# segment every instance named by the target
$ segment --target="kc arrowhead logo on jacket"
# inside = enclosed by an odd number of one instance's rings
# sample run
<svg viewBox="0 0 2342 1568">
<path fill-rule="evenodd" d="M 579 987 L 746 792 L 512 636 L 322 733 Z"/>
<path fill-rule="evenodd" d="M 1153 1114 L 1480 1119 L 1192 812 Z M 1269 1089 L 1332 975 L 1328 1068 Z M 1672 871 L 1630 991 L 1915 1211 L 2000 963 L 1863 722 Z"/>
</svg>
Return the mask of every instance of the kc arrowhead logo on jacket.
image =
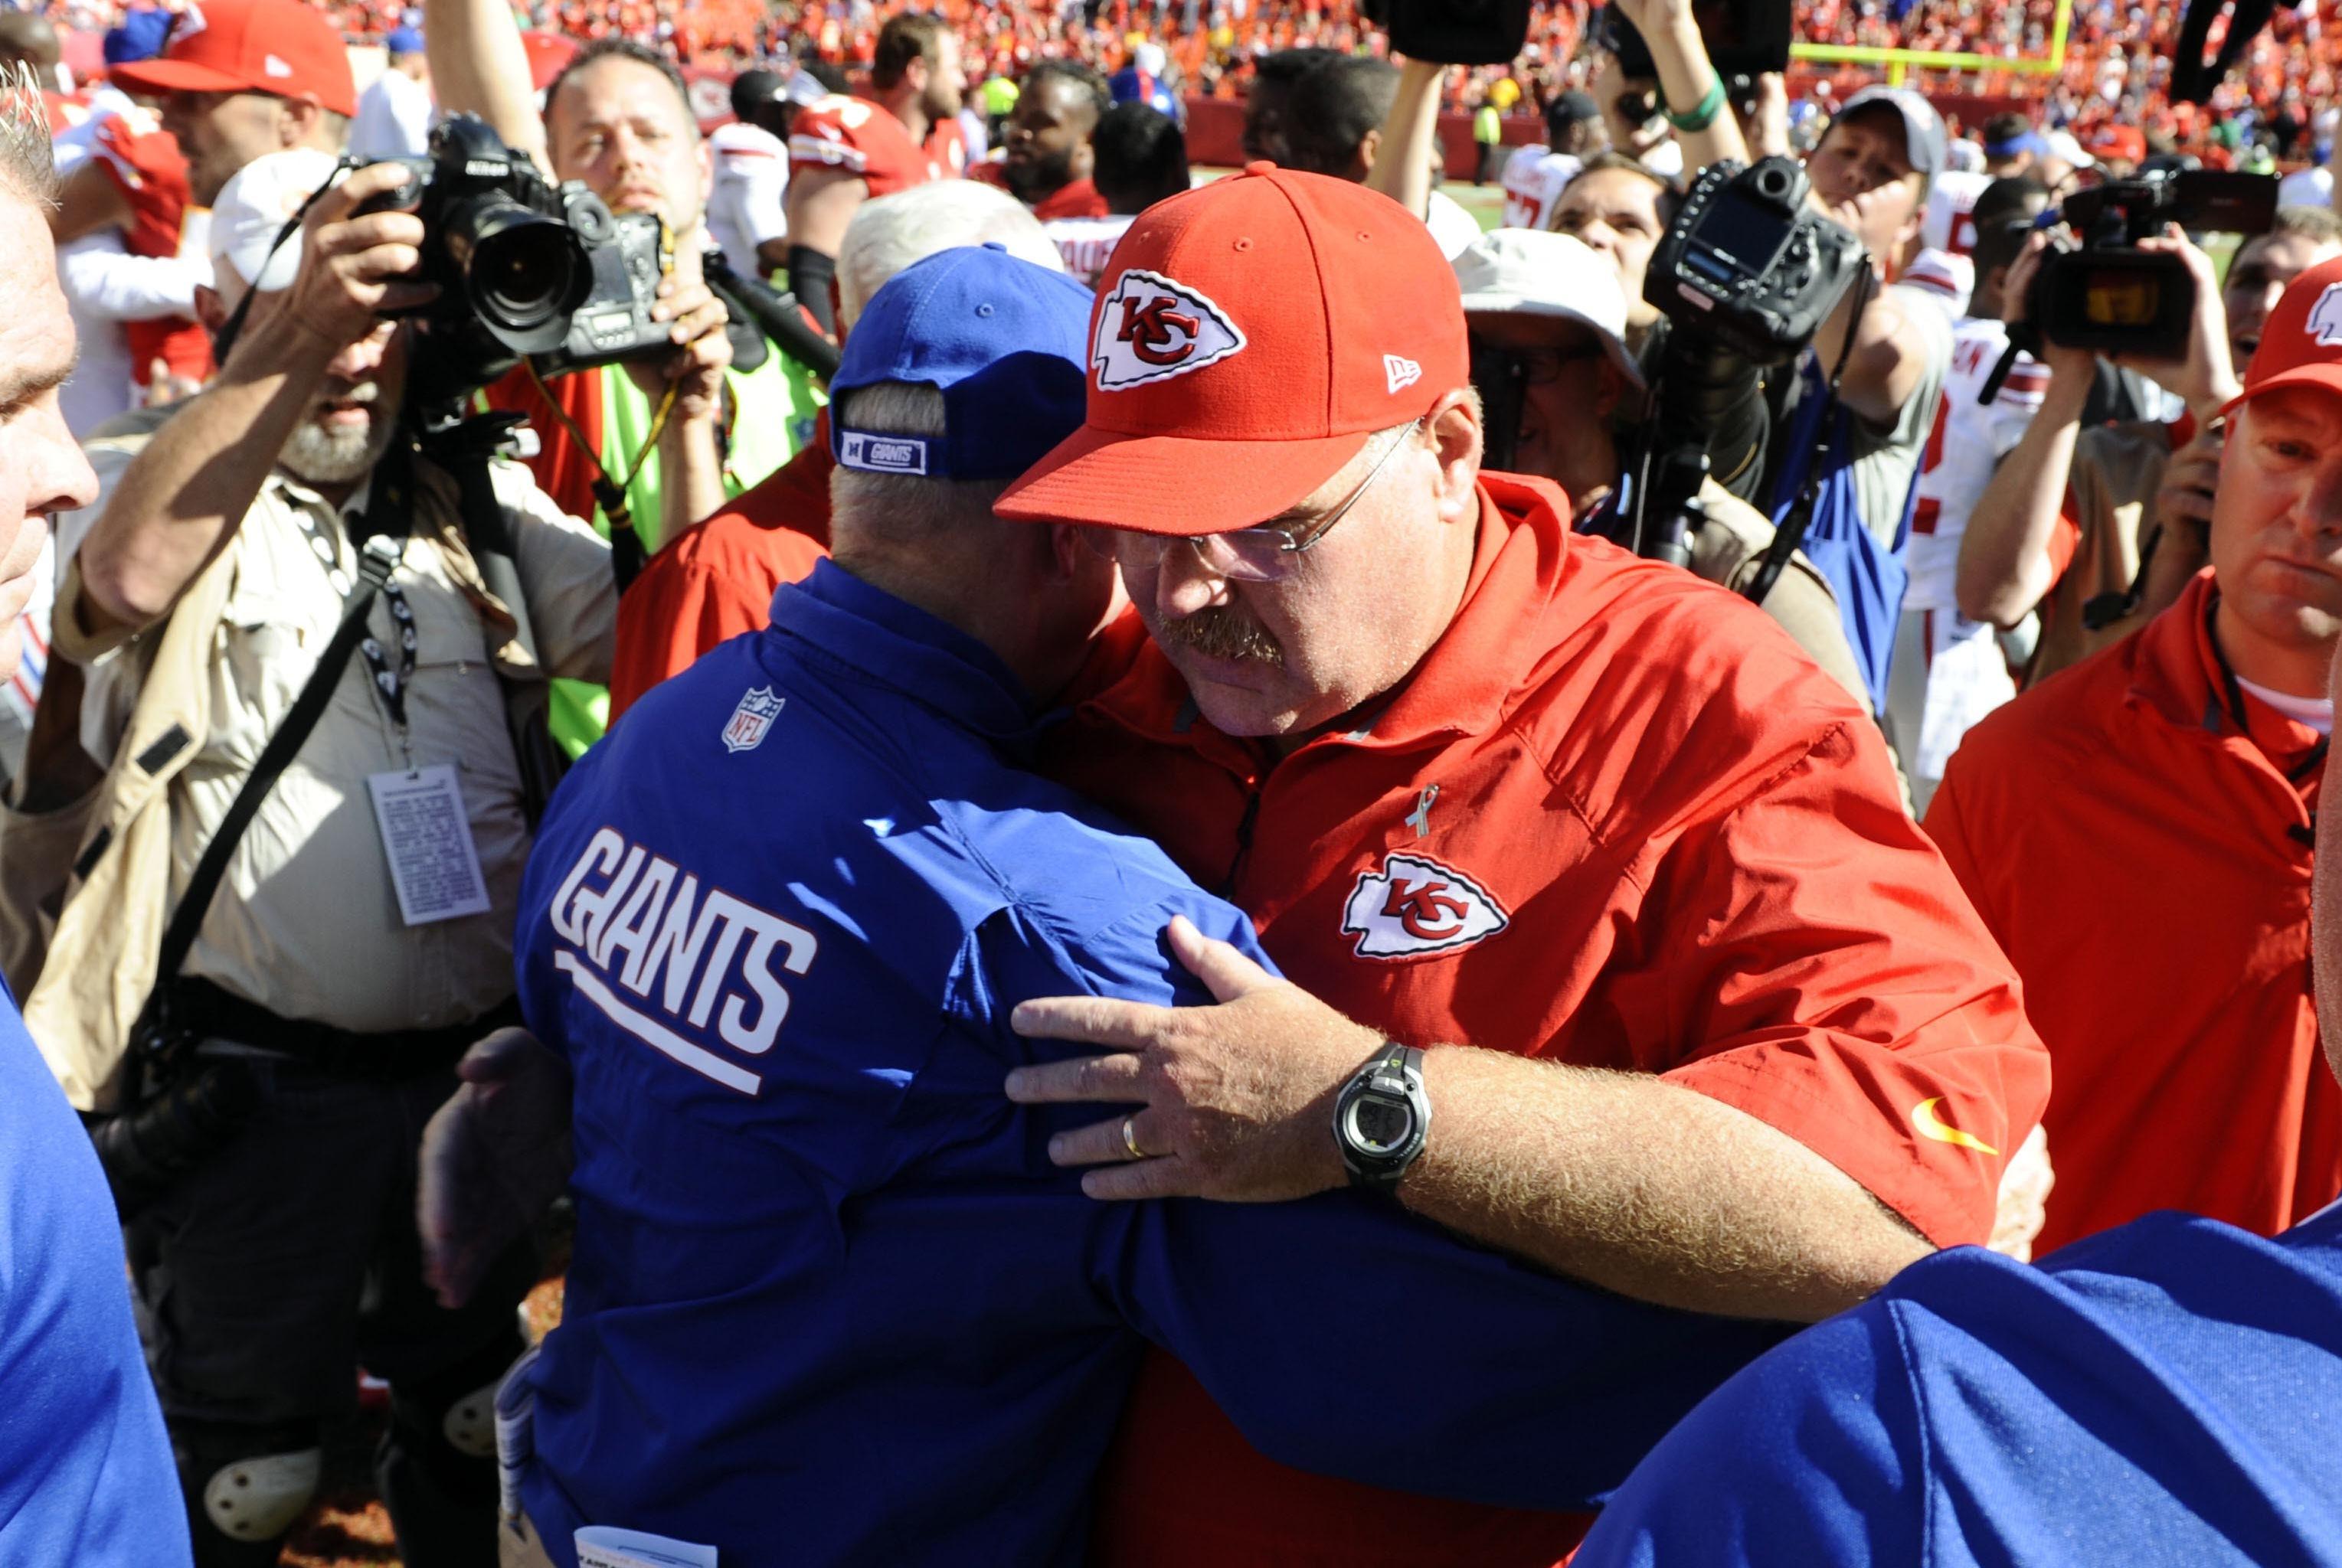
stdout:
<svg viewBox="0 0 2342 1568">
<path fill-rule="evenodd" d="M 1491 894 L 1470 878 L 1425 855 L 1393 853 L 1386 854 L 1381 871 L 1362 872 L 1345 907 L 1343 932 L 1356 935 L 1356 954 L 1364 958 L 1396 959 L 1468 947 L 1508 927 L 1509 915 Z"/>
<path fill-rule="evenodd" d="M 1092 360 L 1100 391 L 1119 390 L 1196 371 L 1245 349 L 1247 339 L 1214 301 L 1198 292 L 1146 269 L 1130 268 L 1120 275 L 1113 291 L 1100 302 L 1096 318 Z"/>
</svg>

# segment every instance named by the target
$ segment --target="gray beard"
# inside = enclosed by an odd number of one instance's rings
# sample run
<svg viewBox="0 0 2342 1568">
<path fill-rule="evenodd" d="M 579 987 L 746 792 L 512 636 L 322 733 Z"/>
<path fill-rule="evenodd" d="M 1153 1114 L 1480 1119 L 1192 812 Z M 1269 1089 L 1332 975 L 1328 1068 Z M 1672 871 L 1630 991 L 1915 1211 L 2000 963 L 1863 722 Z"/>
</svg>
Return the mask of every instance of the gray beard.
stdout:
<svg viewBox="0 0 2342 1568">
<path fill-rule="evenodd" d="M 280 451 L 279 463 L 288 473 L 315 484 L 352 484 L 367 474 L 386 448 L 392 433 L 391 422 L 382 417 L 382 408 L 376 404 L 364 427 L 327 427 L 311 417 L 297 424 Z"/>
</svg>

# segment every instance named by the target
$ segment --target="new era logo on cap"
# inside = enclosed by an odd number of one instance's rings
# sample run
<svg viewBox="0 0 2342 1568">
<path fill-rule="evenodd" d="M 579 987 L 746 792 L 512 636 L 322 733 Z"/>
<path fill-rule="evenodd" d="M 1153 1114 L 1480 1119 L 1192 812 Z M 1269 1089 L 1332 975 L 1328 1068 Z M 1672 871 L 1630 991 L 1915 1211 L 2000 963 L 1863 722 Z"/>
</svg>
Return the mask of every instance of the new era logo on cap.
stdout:
<svg viewBox="0 0 2342 1568">
<path fill-rule="evenodd" d="M 1421 366 L 1416 361 L 1396 355 L 1384 354 L 1383 360 L 1388 391 L 1393 394 L 1418 381 L 1422 375 Z"/>
<path fill-rule="evenodd" d="M 928 442 L 924 438 L 842 430 L 837 460 L 841 466 L 873 473 L 925 475 L 928 473 Z"/>
<path fill-rule="evenodd" d="M 1116 391 L 1188 374 L 1239 353 L 1246 346 L 1246 338 L 1215 302 L 1199 292 L 1154 272 L 1134 267 L 1123 272 L 1114 290 L 1099 304 L 1091 359 L 1099 390 Z"/>
<path fill-rule="evenodd" d="M 273 77 L 288 78 L 295 74 L 292 67 L 275 54 L 268 54 L 264 57 L 263 67 L 266 75 Z"/>
</svg>

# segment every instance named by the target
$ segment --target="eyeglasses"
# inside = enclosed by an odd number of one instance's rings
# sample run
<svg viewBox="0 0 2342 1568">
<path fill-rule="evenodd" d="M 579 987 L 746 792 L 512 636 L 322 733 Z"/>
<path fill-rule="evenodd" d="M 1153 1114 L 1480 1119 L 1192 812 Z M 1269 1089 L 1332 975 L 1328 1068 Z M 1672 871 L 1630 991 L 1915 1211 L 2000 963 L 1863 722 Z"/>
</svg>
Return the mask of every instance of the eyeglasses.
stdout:
<svg viewBox="0 0 2342 1568">
<path fill-rule="evenodd" d="M 1133 565 L 1157 567 L 1166 549 L 1177 541 L 1191 546 L 1203 564 L 1215 575 L 1236 581 L 1266 582 L 1284 579 L 1297 568 L 1298 558 L 1324 540 L 1373 485 L 1392 457 L 1423 424 L 1419 418 L 1399 430 L 1353 491 L 1321 520 L 1303 530 L 1273 524 L 1177 538 L 1127 530 L 1095 528 L 1082 530 L 1085 542 L 1099 554 L 1117 557 Z"/>
</svg>

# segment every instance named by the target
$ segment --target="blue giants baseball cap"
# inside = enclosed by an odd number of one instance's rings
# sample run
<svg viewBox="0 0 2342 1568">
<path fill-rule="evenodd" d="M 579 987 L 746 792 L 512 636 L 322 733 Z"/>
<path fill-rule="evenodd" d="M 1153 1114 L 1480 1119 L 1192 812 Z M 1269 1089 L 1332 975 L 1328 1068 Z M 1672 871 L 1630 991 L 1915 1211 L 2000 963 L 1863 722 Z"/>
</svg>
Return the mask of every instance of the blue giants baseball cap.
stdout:
<svg viewBox="0 0 2342 1568">
<path fill-rule="evenodd" d="M 832 452 L 841 468 L 938 479 L 999 480 L 1022 474 L 1084 424 L 1092 292 L 1076 282 L 987 245 L 943 250 L 896 274 L 871 298 L 849 334 L 830 387 L 833 410 L 847 405 L 849 391 L 884 382 L 936 386 L 944 397 L 946 433 L 935 437 L 860 429 L 833 412 Z"/>
</svg>

